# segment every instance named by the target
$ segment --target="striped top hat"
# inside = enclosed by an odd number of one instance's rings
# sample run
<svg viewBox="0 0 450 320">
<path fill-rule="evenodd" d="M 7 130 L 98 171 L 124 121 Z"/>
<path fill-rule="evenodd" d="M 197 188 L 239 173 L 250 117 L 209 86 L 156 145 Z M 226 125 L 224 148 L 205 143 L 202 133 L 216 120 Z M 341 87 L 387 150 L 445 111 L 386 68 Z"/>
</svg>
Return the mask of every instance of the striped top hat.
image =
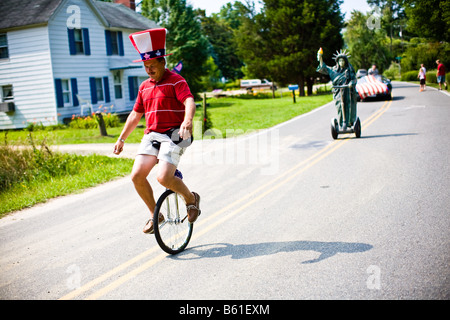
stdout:
<svg viewBox="0 0 450 320">
<path fill-rule="evenodd" d="M 172 55 L 170 54 L 166 54 L 165 43 L 166 45 L 166 36 L 167 30 L 164 28 L 159 28 L 157 29 L 151 29 L 138 32 L 130 34 L 129 37 L 133 45 L 138 52 L 141 56 L 141 60 L 135 60 L 132 62 L 142 62 L 165 56 Z"/>
</svg>

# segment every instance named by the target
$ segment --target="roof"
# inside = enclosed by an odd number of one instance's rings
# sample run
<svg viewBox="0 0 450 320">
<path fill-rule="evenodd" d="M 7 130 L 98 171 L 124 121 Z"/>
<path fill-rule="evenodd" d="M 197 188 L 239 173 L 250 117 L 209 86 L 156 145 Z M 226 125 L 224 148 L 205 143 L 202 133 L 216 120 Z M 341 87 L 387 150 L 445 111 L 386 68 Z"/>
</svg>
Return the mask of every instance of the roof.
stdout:
<svg viewBox="0 0 450 320">
<path fill-rule="evenodd" d="M 95 1 L 95 4 L 105 18 L 109 22 L 109 27 L 131 29 L 143 29 L 159 28 L 159 26 L 154 22 L 122 4 L 112 3 L 100 1 Z"/>
<path fill-rule="evenodd" d="M 19 1 L 15 0 L 0 0 L 0 29 L 7 29 L 25 26 L 38 25 L 46 24 L 62 2 L 64 0 L 23 0 Z"/>
<path fill-rule="evenodd" d="M 64 0 L 0 0 L 0 29 L 9 29 L 42 25 L 46 25 L 52 16 Z M 107 22 L 109 28 L 119 28 L 139 30 L 154 28 L 160 27 L 157 24 L 131 9 L 121 4 L 99 1 L 93 1 L 87 0 L 90 4 L 95 6 L 103 17 Z"/>
</svg>

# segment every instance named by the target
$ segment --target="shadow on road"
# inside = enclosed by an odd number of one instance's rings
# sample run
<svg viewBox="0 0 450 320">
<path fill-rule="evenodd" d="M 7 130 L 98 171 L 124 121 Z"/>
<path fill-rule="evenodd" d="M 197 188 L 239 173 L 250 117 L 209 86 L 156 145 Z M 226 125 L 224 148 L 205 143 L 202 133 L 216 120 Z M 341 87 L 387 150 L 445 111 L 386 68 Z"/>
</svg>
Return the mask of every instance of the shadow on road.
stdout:
<svg viewBox="0 0 450 320">
<path fill-rule="evenodd" d="M 190 260 L 204 258 L 213 258 L 229 256 L 233 259 L 243 259 L 274 254 L 281 252 L 310 251 L 314 251 L 320 253 L 319 257 L 315 259 L 301 262 L 304 264 L 315 263 L 331 257 L 339 253 L 353 253 L 364 252 L 372 249 L 372 245 L 361 243 L 335 242 L 299 241 L 289 241 L 285 242 L 272 242 L 252 244 L 243 244 L 235 245 L 227 243 L 223 243 L 207 244 L 189 248 L 183 252 L 175 256 L 170 256 L 171 259 Z"/>
<path fill-rule="evenodd" d="M 409 133 L 401 134 L 403 133 L 395 134 L 389 134 L 373 135 L 369 135 L 365 136 L 362 132 L 360 138 L 357 138 L 353 135 L 355 134 L 348 135 L 350 134 L 342 135 L 342 136 L 337 138 L 336 140 L 345 140 L 349 139 L 351 140 L 355 139 L 356 140 L 363 139 L 376 138 L 393 137 L 410 136 L 414 136 L 419 134 L 417 133 Z"/>
<path fill-rule="evenodd" d="M 374 135 L 365 136 L 361 135 L 362 136 L 358 139 L 376 138 L 391 137 L 411 136 L 419 135 L 416 133 L 407 133 L 403 134 L 399 133 L 400 134 L 392 134 Z"/>
</svg>

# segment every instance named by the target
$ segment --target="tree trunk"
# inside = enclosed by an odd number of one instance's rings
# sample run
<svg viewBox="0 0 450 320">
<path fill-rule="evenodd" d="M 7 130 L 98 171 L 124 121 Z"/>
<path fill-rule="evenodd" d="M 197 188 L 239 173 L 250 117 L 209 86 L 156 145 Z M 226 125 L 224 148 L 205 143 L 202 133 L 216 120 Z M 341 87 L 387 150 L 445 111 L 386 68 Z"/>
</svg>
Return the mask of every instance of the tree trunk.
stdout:
<svg viewBox="0 0 450 320">
<path fill-rule="evenodd" d="M 312 77 L 308 77 L 307 80 L 307 92 L 308 96 L 312 96 L 313 92 L 314 78 Z"/>
<path fill-rule="evenodd" d="M 299 88 L 299 96 L 305 96 L 304 83 L 304 77 L 305 76 L 301 75 L 300 74 L 298 82 Z"/>
</svg>

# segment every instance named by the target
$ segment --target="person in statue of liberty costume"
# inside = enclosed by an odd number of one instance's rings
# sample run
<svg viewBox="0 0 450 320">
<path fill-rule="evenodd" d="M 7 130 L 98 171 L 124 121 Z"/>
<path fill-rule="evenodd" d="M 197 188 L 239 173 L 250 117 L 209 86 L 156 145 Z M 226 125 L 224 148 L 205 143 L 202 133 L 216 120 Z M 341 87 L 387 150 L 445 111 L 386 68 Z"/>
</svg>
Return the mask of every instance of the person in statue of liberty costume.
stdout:
<svg viewBox="0 0 450 320">
<path fill-rule="evenodd" d="M 339 125 L 345 129 L 353 126 L 356 120 L 357 93 L 355 88 L 357 83 L 356 74 L 352 66 L 348 60 L 349 55 L 348 55 L 345 50 L 336 53 L 334 59 L 337 64 L 333 67 L 328 66 L 323 62 L 322 55 L 322 48 L 319 49 L 318 56 L 319 65 L 316 71 L 330 76 L 333 86 L 349 86 L 342 91 L 337 88 L 333 88 L 333 96 L 337 110 L 339 119 Z M 341 92 L 343 92 L 343 99 L 341 99 Z M 346 123 L 344 123 L 344 115 L 345 117 Z M 346 113 L 343 115 L 343 111 Z"/>
</svg>

